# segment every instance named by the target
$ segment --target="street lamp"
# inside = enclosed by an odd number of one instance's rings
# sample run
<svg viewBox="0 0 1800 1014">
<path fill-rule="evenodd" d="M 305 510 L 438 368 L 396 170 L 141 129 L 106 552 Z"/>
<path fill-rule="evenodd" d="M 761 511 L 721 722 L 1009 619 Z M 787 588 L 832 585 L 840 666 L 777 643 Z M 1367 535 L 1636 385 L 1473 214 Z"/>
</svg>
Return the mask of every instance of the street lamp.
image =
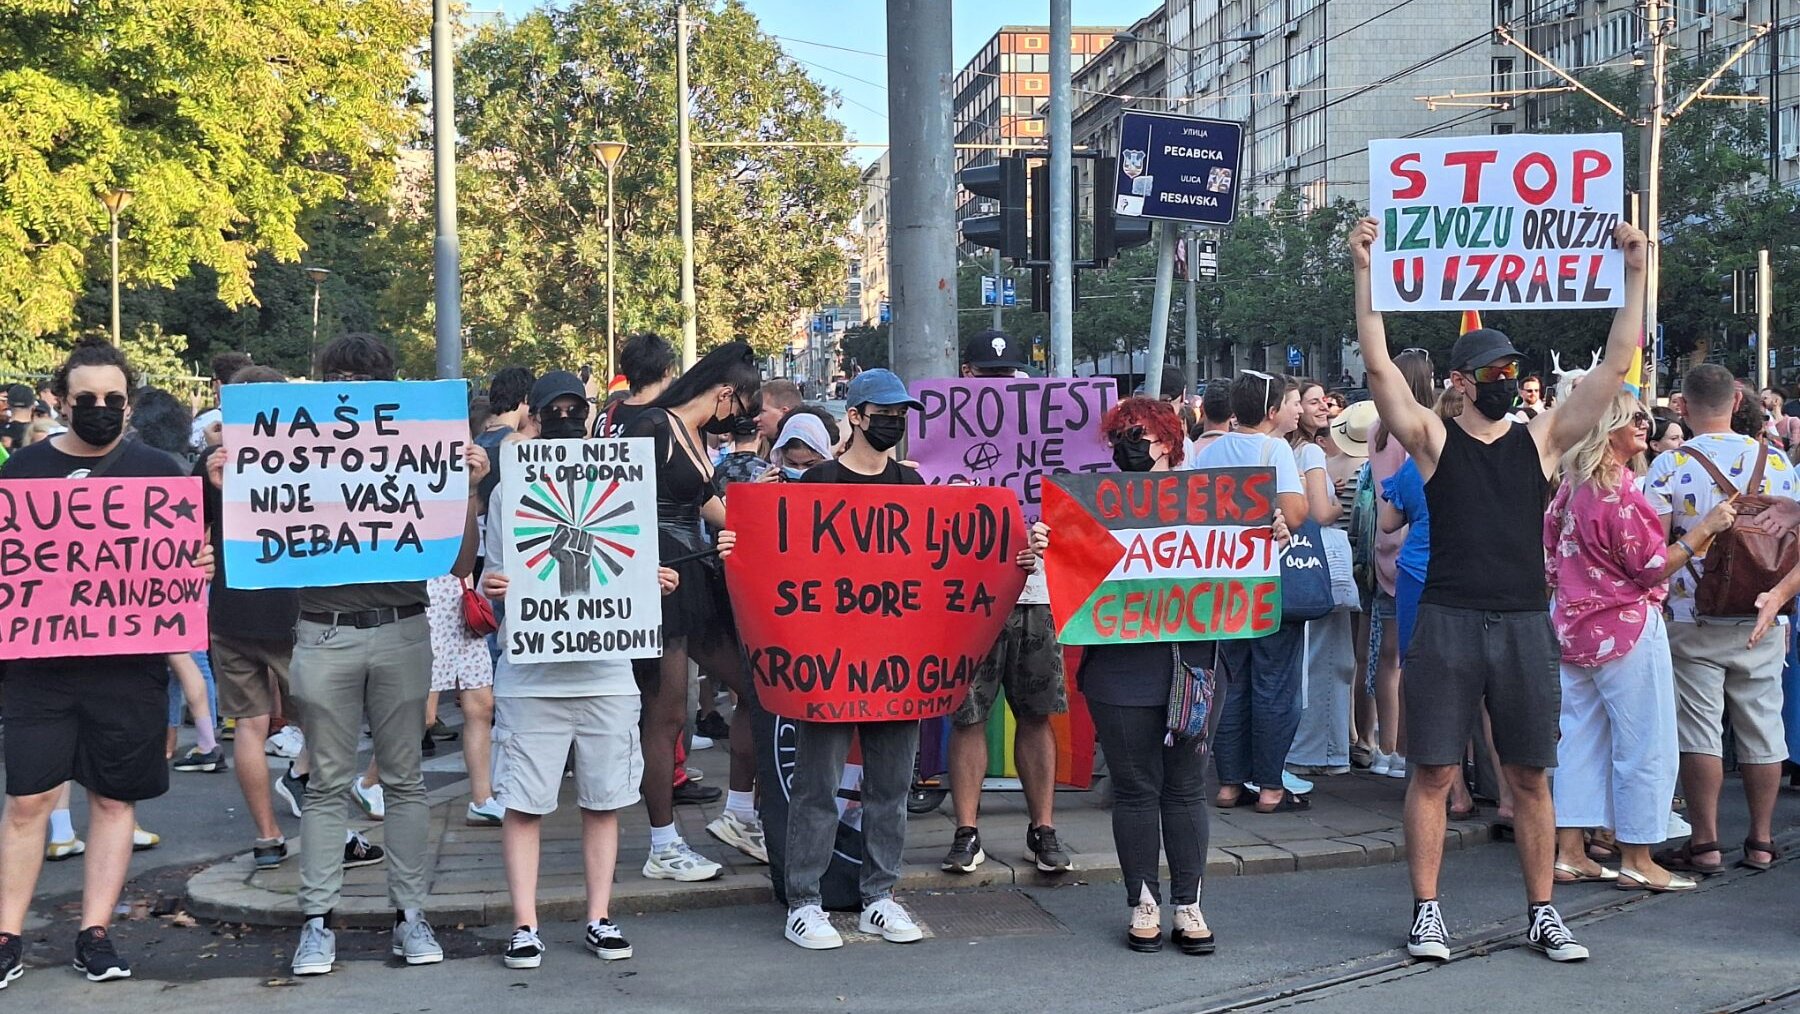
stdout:
<svg viewBox="0 0 1800 1014">
<path fill-rule="evenodd" d="M 322 267 L 310 266 L 302 269 L 314 285 L 314 295 L 312 309 L 312 330 L 309 344 L 308 367 L 308 375 L 311 375 L 318 337 L 321 288 L 331 271 Z"/>
<path fill-rule="evenodd" d="M 119 234 L 119 219 L 121 212 L 133 202 L 133 190 L 116 187 L 101 195 L 99 199 L 108 212 L 110 227 L 111 291 L 110 321 L 112 341 L 116 346 L 120 341 Z"/>
<path fill-rule="evenodd" d="M 615 373 L 614 274 L 614 216 L 613 211 L 614 169 L 630 146 L 625 141 L 609 140 L 595 143 L 593 149 L 606 170 L 607 182 L 606 207 L 607 258 L 606 279 L 607 300 L 606 339 L 607 343 L 606 376 L 608 384 Z"/>
</svg>

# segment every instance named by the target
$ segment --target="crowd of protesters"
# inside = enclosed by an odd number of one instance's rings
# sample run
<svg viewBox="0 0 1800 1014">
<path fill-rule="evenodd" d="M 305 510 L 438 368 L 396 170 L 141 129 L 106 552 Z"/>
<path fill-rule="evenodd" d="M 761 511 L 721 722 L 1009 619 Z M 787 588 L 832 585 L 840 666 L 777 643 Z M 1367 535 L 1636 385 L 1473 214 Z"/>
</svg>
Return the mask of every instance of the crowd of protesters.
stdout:
<svg viewBox="0 0 1800 1014">
<path fill-rule="evenodd" d="M 1133 952 L 1162 949 L 1166 901 L 1180 952 L 1209 955 L 1220 945 L 1201 908 L 1210 809 L 1303 812 L 1318 781 L 1357 771 L 1404 782 L 1412 957 L 1446 961 L 1453 941 L 1438 892 L 1445 822 L 1478 817 L 1484 800 L 1519 851 L 1529 947 L 1561 962 L 1588 956 L 1552 903 L 1556 885 L 1600 882 L 1650 892 L 1684 892 L 1731 862 L 1761 870 L 1781 858 L 1771 823 L 1793 723 L 1783 683 L 1795 670 L 1782 614 L 1800 591 L 1800 572 L 1708 574 L 1707 557 L 1744 512 L 1800 494 L 1788 448 L 1800 442 L 1800 401 L 1747 389 L 1721 366 L 1696 366 L 1666 405 L 1645 405 L 1628 383 L 1644 303 L 1644 235 L 1624 224 L 1613 237 L 1626 256 L 1625 295 L 1601 358 L 1577 377 L 1533 375 L 1506 334 L 1469 328 L 1439 362 L 1419 348 L 1393 355 L 1370 297 L 1371 220 L 1349 237 L 1368 400 L 1316 380 L 1248 369 L 1188 392 L 1172 370 L 1157 397 L 1127 396 L 1093 424 L 1120 472 L 1267 466 L 1275 475 L 1269 537 L 1286 552 L 1319 552 L 1331 576 L 1330 606 L 1254 639 L 1094 646 L 1066 671 L 1042 568 L 1055 534 L 1040 522 L 1016 560 L 1026 585 L 950 726 L 947 774 L 956 826 L 941 869 L 968 874 L 987 860 L 979 811 L 991 713 L 1006 706 L 1027 814 L 1023 847 L 1043 873 L 1074 868 L 1054 825 L 1055 718 L 1082 694 L 1104 759 Z M 132 807 L 169 789 L 169 772 L 235 771 L 256 837 L 247 845 L 259 870 L 291 859 L 279 813 L 300 819 L 297 976 L 331 971 L 344 869 L 385 862 L 393 911 L 392 954 L 409 965 L 444 959 L 426 913 L 429 819 L 421 760 L 459 735 L 470 784 L 466 823 L 498 827 L 516 928 L 501 955 L 507 968 L 536 968 L 546 956 L 535 906 L 543 819 L 571 795 L 581 814 L 588 950 L 606 960 L 633 952 L 610 907 L 623 810 L 642 803 L 650 820 L 641 876 L 689 883 L 718 877 L 723 866 L 677 832 L 675 806 L 724 801 L 705 831 L 719 844 L 768 863 L 751 725 L 757 709 L 719 560 L 756 533 L 729 530 L 724 505 L 738 483 L 923 484 L 904 444 L 907 414 L 922 407 L 893 372 L 867 369 L 849 380 L 841 419 L 783 379 L 765 380 L 747 343 L 727 342 L 681 373 L 669 342 L 645 333 L 623 343 L 621 382 L 610 396 L 572 372 L 502 368 L 471 404 L 466 525 L 454 567 L 436 580 L 289 589 L 234 589 L 221 565 L 221 419 L 138 382 L 119 349 L 84 340 L 44 387 L 8 389 L 0 479 L 199 475 L 209 529 L 211 642 L 205 653 L 11 662 L 4 675 L 7 806 L 0 824 L 0 989 L 23 971 L 23 929 L 41 864 L 86 854 L 75 968 L 95 982 L 131 974 L 108 931 L 133 851 L 158 844 Z M 519 662 L 505 653 L 507 550 L 493 502 L 506 444 L 593 436 L 645 437 L 655 455 L 663 655 L 647 661 Z M 798 723 L 782 850 L 786 940 L 813 951 L 842 946 L 821 899 L 839 828 L 837 800 L 854 738 L 861 752 L 860 930 L 902 944 L 924 935 L 896 895 L 920 730 L 917 722 Z M 374 335 L 344 335 L 319 353 L 316 377 L 345 384 L 396 378 L 390 348 Z M 963 349 L 964 376 L 1011 379 L 1027 369 L 1026 348 L 994 330 Z M 1218 699 L 1206 726 L 1177 739 L 1166 720 L 1174 680 L 1208 680 Z M 1728 755 L 1740 771 L 1751 824 L 1742 848 L 1718 840 L 1718 809 Z M 290 380 L 233 352 L 214 361 L 213 405 L 223 385 Z M 729 749 L 725 790 L 700 784 L 686 753 L 718 742 Z M 463 605 L 470 588 L 492 604 L 498 630 L 471 630 Z M 72 783 L 87 793 L 88 828 L 78 836 L 67 808 Z M 384 847 L 350 829 L 355 813 L 384 822 Z M 437 718 L 439 695 L 459 702 L 460 730 Z M 698 714 L 688 708 L 694 674 L 707 682 Z M 184 712 L 197 742 L 177 748 Z"/>
</svg>

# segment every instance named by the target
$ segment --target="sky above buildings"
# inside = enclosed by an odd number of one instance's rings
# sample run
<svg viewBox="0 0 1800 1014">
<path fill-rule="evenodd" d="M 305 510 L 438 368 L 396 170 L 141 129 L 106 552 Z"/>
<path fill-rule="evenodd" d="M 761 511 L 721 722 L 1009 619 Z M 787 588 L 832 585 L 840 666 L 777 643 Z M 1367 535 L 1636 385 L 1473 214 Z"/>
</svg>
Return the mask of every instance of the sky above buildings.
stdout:
<svg viewBox="0 0 1800 1014">
<path fill-rule="evenodd" d="M 888 136 L 886 73 L 886 0 L 745 0 L 747 8 L 761 20 L 764 31 L 778 38 L 789 55 L 801 62 L 815 79 L 840 94 L 841 103 L 836 115 L 846 124 L 853 140 L 884 143 Z M 954 66 L 960 69 L 1002 25 L 1047 25 L 1049 0 L 945 0 L 953 8 Z M 1128 25 L 1158 6 L 1156 0 L 1072 0 L 1074 23 Z M 547 4 L 526 0 L 500 0 L 499 7 L 514 18 Z M 863 148 L 852 153 L 858 163 L 871 162 L 880 150 Z"/>
</svg>

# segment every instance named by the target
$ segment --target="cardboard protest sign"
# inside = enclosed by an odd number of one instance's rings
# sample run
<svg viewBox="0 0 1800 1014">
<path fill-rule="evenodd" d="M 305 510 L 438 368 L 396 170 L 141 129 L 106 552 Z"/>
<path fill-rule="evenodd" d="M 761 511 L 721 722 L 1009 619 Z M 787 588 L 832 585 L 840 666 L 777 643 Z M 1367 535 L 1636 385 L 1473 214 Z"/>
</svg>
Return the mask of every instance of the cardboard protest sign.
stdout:
<svg viewBox="0 0 1800 1014">
<path fill-rule="evenodd" d="M 1149 473 L 1053 476 L 1045 482 L 1044 520 L 1053 531 L 1044 564 L 1059 641 L 1065 644 L 1113 644 L 1155 640 L 1176 641 L 1258 637 L 1273 632 L 1281 623 L 1280 555 L 1273 544 L 1274 470 L 1268 467 L 1237 467 Z"/>
<path fill-rule="evenodd" d="M 949 714 L 959 705 L 1023 587 L 1025 572 L 1014 563 L 1027 538 L 1016 499 L 1010 491 L 981 487 L 803 484 L 740 484 L 731 491 L 727 526 L 739 533 L 738 547 L 725 563 L 729 592 L 761 706 L 777 714 L 812 721 L 910 720 Z"/>
<path fill-rule="evenodd" d="M 1513 135 L 1402 139 L 1370 141 L 1371 214 L 1380 222 L 1380 235 L 1372 250 L 1373 308 L 1379 311 L 1514 307 L 1536 309 L 1616 307 L 1623 303 L 1624 260 L 1611 235 L 1624 214 L 1624 162 L 1621 135 Z"/>
<path fill-rule="evenodd" d="M 927 482 L 1003 486 L 1017 493 L 1027 525 L 1039 519 L 1042 477 L 1051 473 L 1112 471 L 1111 449 L 1100 431 L 1099 421 L 1118 399 L 1117 383 L 1109 377 L 1082 378 L 944 379 L 916 381 L 911 389 L 925 409 L 908 413 L 909 455 Z"/>
<path fill-rule="evenodd" d="M 463 455 L 469 440 L 466 385 L 461 381 L 364 382 L 226 385 L 220 394 L 223 419 L 223 530 L 228 580 L 233 588 L 310 587 L 427 579 L 449 573 L 459 551 L 466 526 L 468 477 Z"/>
<path fill-rule="evenodd" d="M 156 654 L 207 648 L 207 580 L 197 561 L 205 540 L 200 478 L 100 478 L 23 480 L 0 483 L 0 659 Z"/>
<path fill-rule="evenodd" d="M 499 510 L 508 578 L 504 627 L 508 656 L 515 662 L 531 663 L 660 657 L 662 646 L 653 442 L 647 438 L 572 440 L 527 440 L 502 444 L 501 493 L 493 509 Z"/>
</svg>

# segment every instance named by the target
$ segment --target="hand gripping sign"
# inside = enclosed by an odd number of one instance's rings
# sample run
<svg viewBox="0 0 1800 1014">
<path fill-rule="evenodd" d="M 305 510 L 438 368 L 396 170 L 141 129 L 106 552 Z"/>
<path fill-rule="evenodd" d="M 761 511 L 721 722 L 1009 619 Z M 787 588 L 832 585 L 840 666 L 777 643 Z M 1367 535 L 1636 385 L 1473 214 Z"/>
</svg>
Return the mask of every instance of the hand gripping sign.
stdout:
<svg viewBox="0 0 1800 1014">
<path fill-rule="evenodd" d="M 1045 481 L 1044 520 L 1053 529 L 1045 565 L 1052 614 L 1061 643 L 1087 645 L 1261 637 L 1274 631 L 1281 623 L 1280 562 L 1269 523 L 1274 511 L 1274 470 L 1265 466 L 1187 470 L 1173 472 L 1051 476 Z"/>
<path fill-rule="evenodd" d="M 1023 587 L 1025 572 L 1014 562 L 1027 540 L 1015 494 L 1004 488 L 812 484 L 739 484 L 731 490 L 727 526 L 738 533 L 737 547 L 724 566 L 733 609 L 761 706 L 780 716 L 820 722 L 909 720 L 947 715 L 958 707 Z"/>
</svg>

